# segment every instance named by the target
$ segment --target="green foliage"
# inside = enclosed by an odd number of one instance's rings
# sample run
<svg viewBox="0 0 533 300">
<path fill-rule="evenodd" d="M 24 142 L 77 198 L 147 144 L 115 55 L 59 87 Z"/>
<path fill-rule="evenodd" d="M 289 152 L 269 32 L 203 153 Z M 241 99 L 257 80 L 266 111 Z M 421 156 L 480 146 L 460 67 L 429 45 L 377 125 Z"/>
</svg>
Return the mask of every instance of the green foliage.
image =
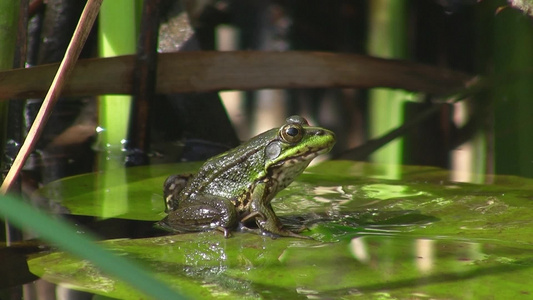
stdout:
<svg viewBox="0 0 533 300">
<path fill-rule="evenodd" d="M 0 44 L 0 69 L 11 69 L 13 65 L 13 61 L 15 50 L 15 46 L 17 35 L 17 26 L 18 18 L 19 0 L 0 0 L 0 40 L 2 41 Z"/>
<path fill-rule="evenodd" d="M 0 70 L 12 68 L 16 44 L 19 0 L 0 0 Z M 0 98 L 0 143 L 3 147 L 0 147 L 0 157 L 4 158 L 4 148 L 6 136 L 7 120 L 8 102 Z M 2 169 L 3 159 L 0 162 L 0 169 Z"/>
<path fill-rule="evenodd" d="M 182 297 L 167 286 L 156 280 L 140 266 L 135 263 L 122 257 L 115 255 L 95 244 L 95 238 L 88 234 L 81 235 L 77 231 L 75 227 L 59 220 L 50 217 L 27 204 L 22 201 L 9 196 L 0 196 L 0 212 L 8 218 L 10 222 L 16 225 L 20 228 L 28 229 L 36 233 L 43 239 L 48 241 L 52 244 L 81 258 L 88 260 L 105 272 L 123 280 L 146 294 L 156 298 L 165 299 L 181 299 Z"/>
</svg>

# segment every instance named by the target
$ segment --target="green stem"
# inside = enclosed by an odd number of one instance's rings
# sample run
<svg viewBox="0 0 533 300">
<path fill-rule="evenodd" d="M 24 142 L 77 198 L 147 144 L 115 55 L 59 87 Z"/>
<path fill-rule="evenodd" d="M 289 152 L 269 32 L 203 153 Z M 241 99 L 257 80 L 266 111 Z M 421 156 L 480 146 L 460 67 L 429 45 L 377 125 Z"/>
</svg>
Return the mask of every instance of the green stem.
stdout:
<svg viewBox="0 0 533 300">
<path fill-rule="evenodd" d="M 389 0 L 377 0 L 375 1 L 370 1 L 368 53 L 371 55 L 386 58 L 405 58 L 406 55 L 407 25 L 406 15 L 407 2 L 403 0 L 387 1 Z M 407 92 L 380 88 L 370 90 L 369 99 L 370 137 L 375 138 L 380 136 L 399 126 L 403 123 L 403 107 Z M 373 154 L 371 158 L 375 162 L 391 164 L 400 164 L 402 155 L 402 139 L 396 139 Z M 400 171 L 396 168 L 385 170 L 387 177 L 394 177 Z"/>
<path fill-rule="evenodd" d="M 492 89 L 491 95 L 494 101 L 495 155 L 495 171 L 499 174 L 512 174 L 522 176 L 533 177 L 533 140 L 532 136 L 533 128 L 532 116 L 533 106 L 532 100 L 533 90 L 533 27 L 531 18 L 517 10 L 511 9 L 505 9 L 494 16 L 494 43 L 492 47 L 494 72 L 505 78 L 512 78 L 512 81 L 506 81 L 496 84 Z"/>
<path fill-rule="evenodd" d="M 101 8 L 99 19 L 99 50 L 100 56 L 105 57 L 116 56 L 134 53 L 136 47 L 138 15 L 136 11 L 136 1 L 124 0 L 115 0 L 111 1 L 104 1 Z M 127 137 L 127 133 L 129 121 L 131 98 L 129 95 L 105 95 L 100 97 L 99 110 L 99 125 L 104 130 L 100 132 L 99 138 L 100 148 L 106 150 L 104 153 L 108 150 L 120 152 Z M 104 169 L 108 167 L 114 168 L 117 165 L 107 166 L 108 158 L 100 159 L 100 167 Z"/>
<path fill-rule="evenodd" d="M 102 129 L 99 133 L 99 138 L 98 169 L 102 171 L 123 168 L 125 155 L 124 148 L 128 132 L 132 98 L 128 95 L 102 95 L 99 100 L 99 124 Z M 136 48 L 138 15 L 137 9 L 139 1 L 123 0 L 103 1 L 99 18 L 99 50 L 100 56 L 105 57 L 124 55 L 134 53 Z M 111 217 L 123 214 L 128 209 L 127 194 L 114 194 L 101 198 L 102 216 Z M 104 189 L 108 186 L 126 183 L 125 172 L 120 176 L 108 176 L 107 172 L 102 172 L 98 182 L 98 188 Z"/>
<path fill-rule="evenodd" d="M 0 0 L 0 70 L 11 69 L 13 66 L 14 55 L 17 35 L 17 25 L 20 5 L 19 0 Z M 8 99 L 0 99 L 0 170 L 2 170 L 2 166 L 4 162 L 4 145 L 6 145 L 6 134 L 8 114 Z"/>
</svg>

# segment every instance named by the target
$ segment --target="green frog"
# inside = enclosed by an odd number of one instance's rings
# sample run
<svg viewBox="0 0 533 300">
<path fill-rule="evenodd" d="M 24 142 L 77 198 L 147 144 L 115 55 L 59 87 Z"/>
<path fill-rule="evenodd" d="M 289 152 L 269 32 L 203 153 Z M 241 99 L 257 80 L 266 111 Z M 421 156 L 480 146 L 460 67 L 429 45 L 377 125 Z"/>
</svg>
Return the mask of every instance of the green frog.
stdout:
<svg viewBox="0 0 533 300">
<path fill-rule="evenodd" d="M 309 238 L 284 228 L 271 206 L 271 201 L 278 192 L 288 186 L 309 164 L 318 155 L 329 152 L 335 143 L 335 136 L 333 132 L 323 128 L 310 126 L 302 116 L 292 116 L 286 119 L 286 123 L 279 128 L 274 128 L 254 137 L 242 145 L 209 159 L 195 175 L 173 175 L 167 178 L 164 184 L 164 194 L 167 216 L 158 223 L 161 227 L 177 232 L 202 231 L 215 229 L 221 231 L 225 237 L 231 236 L 231 231 L 238 229 L 274 237 L 285 236 Z M 254 221 L 258 228 L 252 228 L 246 225 Z"/>
</svg>

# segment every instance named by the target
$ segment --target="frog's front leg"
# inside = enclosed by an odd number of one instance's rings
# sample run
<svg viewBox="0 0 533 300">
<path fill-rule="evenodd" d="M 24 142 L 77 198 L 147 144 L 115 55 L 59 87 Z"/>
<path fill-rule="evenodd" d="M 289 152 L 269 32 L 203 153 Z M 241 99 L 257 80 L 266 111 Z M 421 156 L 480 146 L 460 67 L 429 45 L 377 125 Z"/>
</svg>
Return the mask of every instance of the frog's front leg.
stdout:
<svg viewBox="0 0 533 300">
<path fill-rule="evenodd" d="M 251 197 L 250 214 L 242 220 L 251 218 L 255 218 L 259 228 L 263 234 L 269 234 L 273 236 L 287 236 L 300 238 L 311 239 L 310 237 L 298 234 L 284 228 L 279 219 L 275 214 L 270 203 L 270 199 L 265 198 L 268 193 L 265 192 L 267 188 L 266 183 L 258 183 L 254 188 Z"/>
<path fill-rule="evenodd" d="M 180 207 L 174 210 L 169 212 L 168 216 L 158 223 L 166 229 L 177 232 L 185 232 L 204 231 L 214 229 L 222 231 L 225 237 L 231 236 L 231 230 L 236 228 L 238 221 L 237 212 L 232 202 L 226 198 L 210 195 L 204 195 L 200 196 L 191 196 L 189 200 L 184 203 L 180 203 Z"/>
</svg>

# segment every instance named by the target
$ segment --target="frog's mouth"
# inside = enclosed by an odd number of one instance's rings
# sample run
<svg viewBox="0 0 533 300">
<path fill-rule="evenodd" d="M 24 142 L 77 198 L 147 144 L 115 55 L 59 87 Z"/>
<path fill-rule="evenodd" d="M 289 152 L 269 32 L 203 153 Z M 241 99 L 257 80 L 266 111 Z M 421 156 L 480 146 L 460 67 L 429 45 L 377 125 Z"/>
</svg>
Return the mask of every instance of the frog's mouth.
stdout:
<svg viewBox="0 0 533 300">
<path fill-rule="evenodd" d="M 326 145 L 328 146 L 312 148 L 306 150 L 302 155 L 298 155 L 301 156 L 306 156 L 312 158 L 313 158 L 320 155 L 325 154 L 331 151 L 333 145 Z"/>
<path fill-rule="evenodd" d="M 331 149 L 331 147 L 318 147 L 316 148 L 309 148 L 297 155 L 291 158 L 287 159 L 282 162 L 282 164 L 288 162 L 292 164 L 294 163 L 303 162 L 309 162 L 313 159 L 322 154 L 328 153 Z"/>
</svg>

